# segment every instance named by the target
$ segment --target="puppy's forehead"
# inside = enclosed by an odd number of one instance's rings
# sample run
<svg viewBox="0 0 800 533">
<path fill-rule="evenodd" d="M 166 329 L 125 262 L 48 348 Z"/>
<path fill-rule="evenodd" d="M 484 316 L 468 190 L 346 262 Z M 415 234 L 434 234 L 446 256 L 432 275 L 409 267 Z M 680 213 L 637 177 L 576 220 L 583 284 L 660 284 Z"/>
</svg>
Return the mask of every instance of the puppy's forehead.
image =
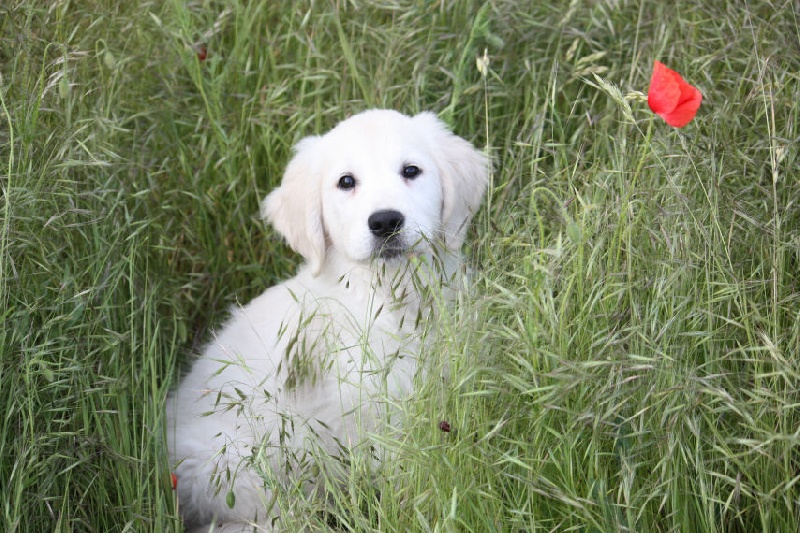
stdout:
<svg viewBox="0 0 800 533">
<path fill-rule="evenodd" d="M 419 127 L 411 118 L 394 111 L 369 111 L 352 117 L 342 122 L 324 136 L 331 154 L 336 159 L 364 163 L 371 161 L 394 164 L 396 159 L 405 159 L 419 157 L 427 152 L 424 132 L 418 131 Z"/>
<path fill-rule="evenodd" d="M 392 110 L 370 110 L 353 116 L 340 122 L 330 133 L 336 132 L 363 131 L 375 133 L 386 130 L 399 129 L 411 127 L 413 122 L 412 118 Z"/>
</svg>

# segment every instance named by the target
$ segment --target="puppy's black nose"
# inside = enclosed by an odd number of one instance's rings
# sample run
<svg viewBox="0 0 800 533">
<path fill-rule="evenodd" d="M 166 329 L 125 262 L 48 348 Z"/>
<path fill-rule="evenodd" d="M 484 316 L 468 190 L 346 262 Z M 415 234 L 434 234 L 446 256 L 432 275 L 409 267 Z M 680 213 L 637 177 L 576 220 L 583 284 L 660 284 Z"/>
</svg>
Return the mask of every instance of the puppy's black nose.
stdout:
<svg viewBox="0 0 800 533">
<path fill-rule="evenodd" d="M 395 210 L 381 210 L 373 213 L 368 219 L 368 226 L 373 235 L 377 237 L 386 238 L 391 236 L 399 231 L 403 226 L 404 222 L 404 218 L 403 214 Z"/>
</svg>

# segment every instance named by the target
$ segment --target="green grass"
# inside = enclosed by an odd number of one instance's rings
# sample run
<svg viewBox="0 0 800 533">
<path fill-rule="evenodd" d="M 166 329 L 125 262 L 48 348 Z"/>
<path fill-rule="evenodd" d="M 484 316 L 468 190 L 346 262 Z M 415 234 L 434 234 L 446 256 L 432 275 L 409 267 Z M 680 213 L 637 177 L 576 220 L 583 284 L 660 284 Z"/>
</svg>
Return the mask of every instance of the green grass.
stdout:
<svg viewBox="0 0 800 533">
<path fill-rule="evenodd" d="M 170 531 L 178 528 L 163 439 L 164 398 L 192 351 L 199 348 L 231 304 L 245 301 L 293 271 L 298 259 L 257 219 L 258 201 L 278 182 L 294 142 L 368 106 L 437 111 L 461 135 L 490 151 L 495 162 L 490 197 L 476 219 L 467 250 L 475 272 L 475 295 L 446 318 L 432 356 L 450 364 L 450 381 L 422 383 L 401 439 L 384 439 L 393 456 L 373 482 L 358 463 L 339 485 L 331 482 L 327 512 L 289 490 L 276 505 L 297 510 L 296 522 L 355 531 L 608 531 L 797 532 L 800 528 L 800 168 L 800 12 L 795 1 L 490 2 L 19 2 L 0 5 L 0 187 L 0 531 Z M 646 90 L 654 58 L 677 70 L 705 96 L 696 120 L 678 132 L 652 116 L 644 101 L 621 96 Z M 201 63 L 191 46 L 206 41 L 210 56 Z M 491 64 L 484 77 L 475 64 L 485 50 Z M 454 431 L 437 429 L 445 419 Z"/>
</svg>

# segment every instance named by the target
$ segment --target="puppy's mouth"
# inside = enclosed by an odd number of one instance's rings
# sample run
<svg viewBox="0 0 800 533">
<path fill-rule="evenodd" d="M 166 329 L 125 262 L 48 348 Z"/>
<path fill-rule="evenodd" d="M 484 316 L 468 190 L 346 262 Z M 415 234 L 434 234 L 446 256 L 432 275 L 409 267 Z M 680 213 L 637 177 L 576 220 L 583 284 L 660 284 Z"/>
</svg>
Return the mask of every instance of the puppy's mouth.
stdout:
<svg viewBox="0 0 800 533">
<path fill-rule="evenodd" d="M 408 252 L 409 248 L 401 235 L 395 234 L 376 243 L 373 255 L 376 259 L 389 260 L 397 258 Z"/>
</svg>

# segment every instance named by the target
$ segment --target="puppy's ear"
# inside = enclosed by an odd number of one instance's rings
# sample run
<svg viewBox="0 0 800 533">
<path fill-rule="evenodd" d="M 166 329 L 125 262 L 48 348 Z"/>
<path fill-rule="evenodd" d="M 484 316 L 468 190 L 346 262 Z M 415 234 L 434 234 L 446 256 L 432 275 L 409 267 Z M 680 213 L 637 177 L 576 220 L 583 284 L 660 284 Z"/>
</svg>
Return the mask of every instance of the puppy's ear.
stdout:
<svg viewBox="0 0 800 533">
<path fill-rule="evenodd" d="M 412 118 L 429 137 L 430 145 L 442 179 L 443 199 L 442 217 L 443 221 L 445 245 L 449 249 L 456 251 L 460 249 L 465 238 L 469 222 L 479 207 L 487 187 L 488 179 L 488 158 L 476 149 L 467 141 L 455 135 L 432 113 L 425 112 Z"/>
<path fill-rule="evenodd" d="M 322 214 L 320 175 L 315 161 L 322 156 L 318 152 L 321 137 L 306 137 L 295 146 L 295 155 L 287 167 L 280 186 L 267 195 L 261 205 L 261 214 L 286 240 L 295 251 L 302 255 L 315 276 L 321 271 L 326 251 L 326 240 Z"/>
</svg>

